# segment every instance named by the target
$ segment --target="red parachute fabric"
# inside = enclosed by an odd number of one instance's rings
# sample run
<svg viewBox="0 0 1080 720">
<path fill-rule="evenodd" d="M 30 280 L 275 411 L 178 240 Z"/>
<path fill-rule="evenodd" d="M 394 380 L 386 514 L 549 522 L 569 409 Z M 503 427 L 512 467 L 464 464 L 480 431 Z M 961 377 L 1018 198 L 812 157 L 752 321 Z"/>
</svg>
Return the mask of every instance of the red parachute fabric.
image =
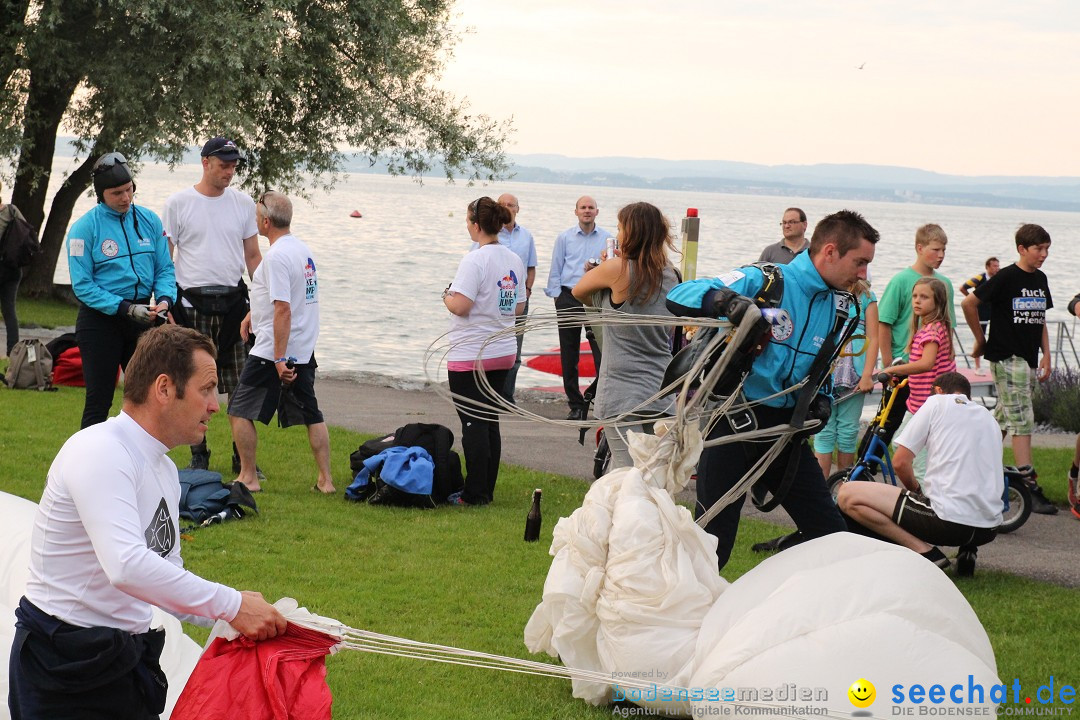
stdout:
<svg viewBox="0 0 1080 720">
<path fill-rule="evenodd" d="M 215 639 L 200 658 L 176 704 L 170 718 L 175 720 L 331 720 L 332 697 L 326 682 L 325 657 L 340 639 L 289 623 L 284 634 L 266 641 L 254 642 L 242 637 L 229 641 L 220 637 Z"/>
<path fill-rule="evenodd" d="M 548 348 L 545 354 L 534 356 L 525 361 L 526 366 L 538 371 L 556 375 L 562 375 L 561 360 L 558 347 Z M 580 345 L 578 369 L 580 377 L 596 377 L 596 370 L 589 343 L 584 341 Z"/>
</svg>

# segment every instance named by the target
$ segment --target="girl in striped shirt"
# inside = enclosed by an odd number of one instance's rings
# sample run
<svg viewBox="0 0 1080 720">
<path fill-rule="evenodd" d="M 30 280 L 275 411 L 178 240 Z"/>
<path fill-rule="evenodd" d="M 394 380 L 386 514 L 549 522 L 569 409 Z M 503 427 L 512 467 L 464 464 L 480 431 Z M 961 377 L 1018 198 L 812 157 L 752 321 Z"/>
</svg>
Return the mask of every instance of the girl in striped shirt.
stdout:
<svg viewBox="0 0 1080 720">
<path fill-rule="evenodd" d="M 940 374 L 957 370 L 951 340 L 951 327 L 947 305 L 947 289 L 941 281 L 932 277 L 924 277 L 916 281 L 912 291 L 912 337 L 909 353 L 910 362 L 889 367 L 885 370 L 892 375 L 909 376 L 910 393 L 906 405 L 908 411 L 913 414 L 921 407 L 931 393 L 932 383 Z"/>
</svg>

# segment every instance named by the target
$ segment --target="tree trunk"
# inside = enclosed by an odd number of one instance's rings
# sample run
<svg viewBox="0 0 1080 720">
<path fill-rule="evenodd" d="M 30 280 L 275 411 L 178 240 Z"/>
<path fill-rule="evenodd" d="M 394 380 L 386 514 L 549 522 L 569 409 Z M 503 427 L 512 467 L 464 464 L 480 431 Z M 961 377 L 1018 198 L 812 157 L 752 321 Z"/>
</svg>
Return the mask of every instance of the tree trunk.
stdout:
<svg viewBox="0 0 1080 720">
<path fill-rule="evenodd" d="M 53 282 L 56 266 L 63 254 L 64 240 L 71 218 L 74 206 L 80 196 L 90 185 L 92 167 L 99 154 L 93 151 L 89 156 L 65 181 L 54 196 L 46 224 L 42 231 L 40 240 L 42 248 L 42 253 L 20 285 L 20 293 L 28 297 L 57 297 L 68 300 L 67 296 L 56 296 Z"/>
<path fill-rule="evenodd" d="M 37 73 L 31 76 L 26 111 L 27 118 L 11 202 L 22 211 L 28 222 L 38 228 L 43 228 L 44 211 L 59 125 L 79 80 L 78 76 L 61 79 L 54 76 L 51 82 L 41 82 Z M 58 237 L 50 237 L 47 231 L 42 236 L 42 251 L 23 275 L 22 292 L 25 296 L 38 297 L 51 295 L 55 268 L 64 230 L 60 229 Z M 74 198 L 68 207 L 65 228 L 74 204 Z M 49 226 L 55 223 L 50 215 Z"/>
<path fill-rule="evenodd" d="M 44 222 L 44 212 L 59 126 L 62 121 L 76 89 L 84 76 L 85 62 L 81 59 L 83 51 L 79 40 L 85 40 L 88 28 L 93 26 L 96 9 L 95 3 L 88 0 L 77 3 L 65 0 L 69 4 L 59 18 L 58 24 L 49 30 L 48 37 L 25 36 L 29 51 L 29 79 L 23 121 L 23 133 L 11 202 L 18 207 L 31 224 L 44 230 L 42 238 L 43 251 L 31 266 L 25 270 L 22 283 L 23 294 L 38 297 L 52 295 L 53 276 L 64 233 L 75 201 L 54 202 L 53 209 L 68 209 L 62 220 L 65 227 L 56 231 L 56 223 L 62 218 L 50 218 L 47 227 Z M 53 17 L 51 2 L 45 2 L 39 10 L 43 18 Z M 85 189 L 89 172 L 87 168 L 86 178 L 73 180 L 79 191 Z M 41 44 L 48 44 L 51 52 L 42 49 Z"/>
</svg>

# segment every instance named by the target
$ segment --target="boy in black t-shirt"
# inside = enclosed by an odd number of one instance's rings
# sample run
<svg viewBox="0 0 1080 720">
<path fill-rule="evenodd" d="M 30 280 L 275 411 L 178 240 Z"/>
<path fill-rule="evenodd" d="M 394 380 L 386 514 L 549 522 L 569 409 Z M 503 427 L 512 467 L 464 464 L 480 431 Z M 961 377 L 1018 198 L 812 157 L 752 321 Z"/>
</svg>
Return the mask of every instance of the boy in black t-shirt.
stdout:
<svg viewBox="0 0 1080 720">
<path fill-rule="evenodd" d="M 1046 276 L 1040 269 L 1048 254 L 1051 238 L 1043 227 L 1026 223 L 1016 232 L 1017 262 L 1003 269 L 964 298 L 962 305 L 966 321 L 974 336 L 975 342 L 971 355 L 977 358 L 984 354 L 990 362 L 998 396 L 995 414 L 1003 433 L 1011 432 L 1015 461 L 1019 467 L 1031 466 L 1031 435 L 1034 429 L 1032 394 L 1035 380 L 1045 381 L 1051 370 L 1048 333 L 1045 319 L 1046 311 L 1053 306 Z M 1034 513 L 1054 514 L 1058 509 L 1045 499 L 1031 472 L 1031 481 Z M 989 303 L 991 307 L 989 339 L 985 339 L 978 314 L 980 303 Z"/>
</svg>

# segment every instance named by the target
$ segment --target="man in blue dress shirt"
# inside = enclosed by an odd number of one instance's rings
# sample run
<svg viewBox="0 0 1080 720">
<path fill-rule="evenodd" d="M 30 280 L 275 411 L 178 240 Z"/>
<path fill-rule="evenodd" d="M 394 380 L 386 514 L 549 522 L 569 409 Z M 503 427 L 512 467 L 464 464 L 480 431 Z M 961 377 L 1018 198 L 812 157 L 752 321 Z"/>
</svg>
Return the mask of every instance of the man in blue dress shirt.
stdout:
<svg viewBox="0 0 1080 720">
<path fill-rule="evenodd" d="M 498 238 L 499 243 L 507 247 L 520 257 L 526 270 L 526 303 L 524 312 L 514 320 L 519 329 L 517 340 L 517 354 L 515 363 L 508 373 L 504 390 L 504 396 L 512 405 L 515 401 L 516 378 L 521 364 L 522 354 L 523 335 L 520 331 L 520 326 L 526 322 L 529 308 L 528 299 L 531 295 L 536 273 L 537 257 L 534 239 L 530 231 L 515 222 L 520 209 L 518 199 L 513 194 L 505 193 L 498 198 L 499 205 L 507 208 L 512 219 L 499 231 Z"/>
<path fill-rule="evenodd" d="M 559 334 L 561 363 L 564 388 L 570 409 L 568 420 L 584 420 L 587 416 L 587 405 L 579 388 L 578 367 L 581 330 L 585 316 L 584 306 L 572 296 L 572 289 L 582 277 L 588 260 L 601 257 L 611 234 L 594 223 L 599 210 L 595 200 L 587 195 L 577 199 L 575 208 L 578 224 L 560 234 L 555 242 L 545 294 L 553 299 L 560 322 Z M 601 361 L 600 352 L 591 329 L 586 328 L 586 336 L 590 344 L 595 364 L 598 370 Z"/>
</svg>

